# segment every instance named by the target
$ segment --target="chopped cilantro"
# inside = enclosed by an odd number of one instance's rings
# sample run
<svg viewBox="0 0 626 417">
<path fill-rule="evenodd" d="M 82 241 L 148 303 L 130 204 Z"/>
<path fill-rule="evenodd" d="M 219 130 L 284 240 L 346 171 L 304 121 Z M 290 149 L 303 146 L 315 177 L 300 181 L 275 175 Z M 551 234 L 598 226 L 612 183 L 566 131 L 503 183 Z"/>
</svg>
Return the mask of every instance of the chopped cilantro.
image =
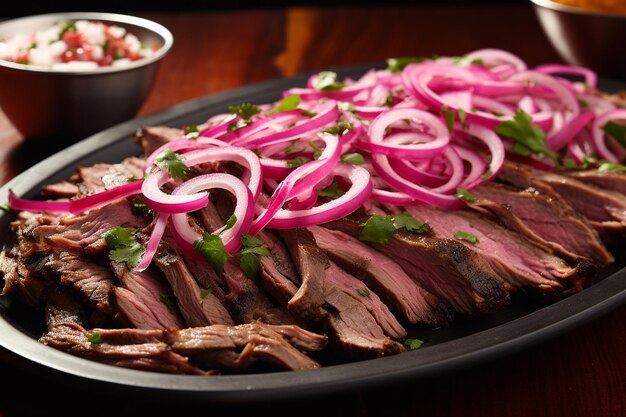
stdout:
<svg viewBox="0 0 626 417">
<path fill-rule="evenodd" d="M 322 132 L 334 135 L 338 135 L 341 136 L 346 134 L 347 133 L 352 129 L 353 125 L 350 123 L 343 120 L 339 122 L 334 126 L 327 128 L 323 129 Z"/>
<path fill-rule="evenodd" d="M 253 279 L 257 277 L 261 267 L 260 261 L 258 256 L 271 256 L 269 249 L 265 246 L 265 242 L 261 239 L 247 234 L 242 234 L 241 239 L 243 247 L 240 251 L 241 256 L 239 260 L 241 269 L 249 278 Z"/>
<path fill-rule="evenodd" d="M 322 153 L 322 149 L 313 141 L 309 141 L 308 144 L 313 150 L 313 158 L 317 160 L 321 155 Z"/>
<path fill-rule="evenodd" d="M 462 240 L 467 241 L 474 244 L 479 242 L 479 240 L 477 236 L 473 234 L 464 232 L 462 231 L 459 231 L 455 232 L 454 237 L 458 240 Z"/>
<path fill-rule="evenodd" d="M 598 167 L 598 172 L 626 172 L 626 166 L 619 164 L 613 163 L 606 161 L 605 162 L 601 162 Z"/>
<path fill-rule="evenodd" d="M 222 239 L 218 236 L 208 233 L 204 233 L 202 239 L 198 239 L 193 244 L 194 250 L 202 255 L 209 263 L 218 274 L 221 274 L 228 259 L 229 255 L 224 246 Z"/>
<path fill-rule="evenodd" d="M 369 297 L 370 295 L 370 294 L 369 290 L 365 287 L 360 287 L 362 288 L 358 288 L 357 291 L 361 296 L 365 297 Z"/>
<path fill-rule="evenodd" d="M 155 165 L 164 171 L 167 171 L 170 177 L 175 179 L 184 180 L 188 168 L 184 162 L 184 157 L 178 153 L 174 152 L 167 148 L 154 160 Z"/>
<path fill-rule="evenodd" d="M 103 339 L 101 334 L 96 332 L 91 332 L 93 333 L 88 333 L 86 337 L 89 342 L 94 345 L 98 345 L 102 344 L 104 340 Z"/>
<path fill-rule="evenodd" d="M 200 133 L 197 127 L 198 126 L 192 125 L 194 126 L 188 126 L 185 130 L 185 137 L 191 139 L 197 139 Z"/>
<path fill-rule="evenodd" d="M 231 229 L 237 221 L 237 217 L 233 213 L 226 222 L 224 228 L 222 229 L 220 233 L 222 233 L 227 230 Z"/>
<path fill-rule="evenodd" d="M 317 75 L 313 82 L 313 88 L 319 91 L 338 91 L 344 88 L 345 84 L 337 81 L 337 73 L 330 71 L 320 71 Z"/>
<path fill-rule="evenodd" d="M 261 112 L 261 109 L 257 106 L 253 104 L 249 103 L 244 103 L 228 107 L 228 110 L 232 113 L 237 115 L 246 121 L 250 121 L 253 116 Z"/>
<path fill-rule="evenodd" d="M 303 116 L 309 117 L 311 118 L 316 116 L 318 114 L 315 112 L 304 109 L 302 109 L 301 112 Z"/>
<path fill-rule="evenodd" d="M 513 151 L 521 155 L 527 156 L 531 153 L 543 154 L 548 156 L 558 162 L 558 156 L 548 148 L 545 140 L 546 136 L 545 132 L 539 127 L 531 123 L 532 119 L 530 115 L 519 109 L 515 114 L 513 120 L 505 121 L 501 122 L 496 128 L 496 133 L 515 140 Z"/>
<path fill-rule="evenodd" d="M 303 147 L 298 145 L 296 140 L 294 140 L 290 142 L 290 143 L 284 150 L 285 155 L 289 155 L 302 152 L 306 149 Z"/>
<path fill-rule="evenodd" d="M 109 256 L 110 260 L 118 262 L 125 262 L 128 268 L 132 269 L 139 263 L 145 252 L 145 247 L 139 243 L 129 229 L 117 226 L 112 228 L 108 231 L 102 234 L 102 238 L 104 238 L 107 245 L 110 249 Z"/>
<path fill-rule="evenodd" d="M 167 294 L 161 294 L 159 298 L 160 300 L 169 310 L 173 310 L 175 305 L 174 302 L 171 297 Z"/>
<path fill-rule="evenodd" d="M 362 154 L 358 153 L 349 153 L 351 154 L 346 154 L 341 156 L 340 161 L 343 163 L 351 164 L 356 165 L 364 164 L 366 162 L 365 159 Z"/>
<path fill-rule="evenodd" d="M 299 167 L 300 166 L 307 162 L 307 159 L 301 156 L 288 160 L 287 161 L 287 166 L 293 168 Z"/>
<path fill-rule="evenodd" d="M 476 200 L 476 196 L 467 190 L 466 190 L 462 188 L 458 188 L 457 187 L 455 196 L 459 199 L 464 201 L 471 202 L 475 201 Z"/>
<path fill-rule="evenodd" d="M 404 341 L 404 345 L 408 347 L 409 350 L 414 350 L 420 348 L 423 344 L 424 343 L 422 340 L 414 338 L 410 338 L 412 339 L 405 339 Z"/>
<path fill-rule="evenodd" d="M 9 203 L 5 203 L 1 205 L 0 206 L 0 210 L 4 211 L 6 212 L 11 211 L 11 207 L 10 207 Z"/>
<path fill-rule="evenodd" d="M 340 110 L 355 113 L 357 112 L 357 109 L 355 105 L 349 102 L 339 101 L 337 104 Z"/>
<path fill-rule="evenodd" d="M 326 197 L 334 199 L 339 197 L 345 193 L 343 191 L 336 180 L 331 185 L 323 189 L 318 191 L 317 194 L 322 197 Z"/>
<path fill-rule="evenodd" d="M 387 64 L 387 70 L 393 73 L 398 73 L 405 69 L 404 68 L 410 64 L 414 63 L 418 63 L 426 61 L 426 58 L 420 57 L 398 57 L 396 58 L 390 58 L 386 60 Z"/>
<path fill-rule="evenodd" d="M 492 176 L 493 172 L 490 170 L 492 169 L 488 169 L 481 175 L 480 179 L 484 181 L 485 180 Z"/>
<path fill-rule="evenodd" d="M 201 288 L 200 291 L 200 298 L 203 299 L 207 298 L 211 293 L 212 295 L 212 289 L 210 288 Z"/>
<path fill-rule="evenodd" d="M 454 129 L 454 126 L 455 112 L 451 110 L 448 110 L 448 108 L 445 104 L 443 107 L 442 105 L 442 111 L 447 124 L 447 127 L 450 133 L 452 133 Z"/>
<path fill-rule="evenodd" d="M 273 111 L 273 113 L 285 112 L 286 111 L 295 110 L 301 102 L 301 97 L 297 94 L 291 95 L 286 97 L 277 105 Z"/>
<path fill-rule="evenodd" d="M 393 216 L 389 215 L 385 217 L 378 215 L 372 215 L 365 223 L 361 224 L 361 230 L 358 238 L 363 241 L 368 241 L 378 243 L 387 243 L 392 236 L 396 229 L 393 222 Z"/>
<path fill-rule="evenodd" d="M 143 197 L 137 196 L 132 199 L 131 204 L 131 209 L 132 213 L 138 216 L 147 217 L 152 214 L 152 210 L 146 203 Z"/>
<path fill-rule="evenodd" d="M 602 126 L 602 130 L 608 135 L 614 138 L 622 147 L 626 148 L 626 125 L 619 124 L 614 122 L 608 122 Z"/>
<path fill-rule="evenodd" d="M 396 230 L 404 228 L 408 231 L 413 233 L 422 234 L 430 232 L 431 228 L 429 224 L 421 222 L 407 212 L 403 212 L 398 214 L 394 216 L 393 223 Z"/>
</svg>

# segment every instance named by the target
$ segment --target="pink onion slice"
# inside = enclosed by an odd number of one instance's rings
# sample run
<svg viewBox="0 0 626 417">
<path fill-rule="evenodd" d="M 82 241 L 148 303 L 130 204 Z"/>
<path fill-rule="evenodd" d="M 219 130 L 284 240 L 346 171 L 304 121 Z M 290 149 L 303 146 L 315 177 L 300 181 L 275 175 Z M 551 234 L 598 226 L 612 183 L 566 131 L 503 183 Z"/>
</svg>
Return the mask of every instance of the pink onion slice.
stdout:
<svg viewBox="0 0 626 417">
<path fill-rule="evenodd" d="M 160 213 L 185 213 L 194 211 L 206 206 L 208 202 L 208 195 L 206 192 L 190 195 L 184 195 L 174 196 L 161 190 L 162 186 L 172 180 L 167 173 L 159 169 L 155 169 L 146 177 L 141 186 L 141 191 L 144 197 L 146 204 L 152 209 Z"/>
<path fill-rule="evenodd" d="M 619 120 L 626 120 L 626 109 L 615 109 L 598 116 L 595 119 L 592 126 L 592 136 L 594 148 L 600 157 L 610 162 L 616 163 L 620 163 L 619 159 L 608 147 L 605 140 L 605 133 L 603 130 L 603 126 L 610 121 Z"/>
<path fill-rule="evenodd" d="M 149 239 L 146 245 L 146 250 L 140 262 L 135 266 L 134 270 L 139 272 L 146 270 L 150 264 L 157 250 L 162 237 L 165 231 L 170 215 L 166 213 L 165 214 L 157 213 L 154 223 L 154 226 Z"/>
<path fill-rule="evenodd" d="M 238 250 L 241 244 L 240 235 L 248 231 L 250 227 L 254 213 L 254 201 L 249 188 L 238 178 L 229 174 L 214 173 L 200 175 L 189 180 L 175 188 L 171 194 L 175 196 L 184 195 L 197 192 L 203 190 L 208 190 L 218 188 L 226 190 L 235 196 L 236 202 L 235 208 L 233 213 L 237 219 L 236 223 L 229 229 L 225 231 L 223 226 L 212 234 L 220 234 L 227 251 L 232 254 Z M 172 225 L 183 240 L 192 245 L 197 240 L 203 237 L 191 227 L 187 218 L 187 213 L 178 213 L 171 216 Z"/>
</svg>

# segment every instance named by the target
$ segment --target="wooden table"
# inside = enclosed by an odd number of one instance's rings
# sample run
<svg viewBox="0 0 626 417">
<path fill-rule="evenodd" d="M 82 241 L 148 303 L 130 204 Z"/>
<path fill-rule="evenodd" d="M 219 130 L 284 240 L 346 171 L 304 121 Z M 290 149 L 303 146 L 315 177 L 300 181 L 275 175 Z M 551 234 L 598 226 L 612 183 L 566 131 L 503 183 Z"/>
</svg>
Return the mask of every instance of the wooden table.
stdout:
<svg viewBox="0 0 626 417">
<path fill-rule="evenodd" d="M 162 63 L 154 89 L 139 114 L 153 113 L 183 101 L 261 81 L 335 66 L 379 62 L 394 56 L 460 55 L 478 48 L 491 47 L 506 49 L 518 55 L 530 65 L 561 61 L 542 32 L 529 5 L 462 6 L 277 8 L 262 10 L 222 11 L 216 12 L 143 14 L 169 27 L 175 36 L 175 44 L 170 54 Z M 169 415 L 243 415 L 266 411 L 272 414 L 366 416 L 388 415 L 421 416 L 626 416 L 626 310 L 625 306 L 567 334 L 508 356 L 430 379 L 404 383 L 377 390 L 326 398 L 315 398 L 289 403 L 260 404 L 254 407 L 210 407 L 190 409 L 183 404 L 155 407 L 150 403 L 121 401 L 107 394 L 85 394 L 80 388 L 55 384 L 19 370 L 6 362 L 0 365 L 0 416 L 35 416 L 45 412 L 93 416 L 98 415 L 165 412 Z M 27 144 L 0 114 L 0 185 L 4 183 L 51 152 Z M 31 400 L 17 400 L 20 394 L 26 394 Z"/>
</svg>

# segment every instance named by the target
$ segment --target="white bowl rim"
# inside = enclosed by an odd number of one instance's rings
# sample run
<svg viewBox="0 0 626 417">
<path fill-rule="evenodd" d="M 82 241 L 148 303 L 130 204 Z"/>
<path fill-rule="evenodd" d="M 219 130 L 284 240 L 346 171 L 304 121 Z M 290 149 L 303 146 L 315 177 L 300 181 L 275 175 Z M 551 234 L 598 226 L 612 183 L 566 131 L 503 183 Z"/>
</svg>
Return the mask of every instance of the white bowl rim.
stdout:
<svg viewBox="0 0 626 417">
<path fill-rule="evenodd" d="M 132 61 L 128 65 L 120 66 L 102 66 L 94 69 L 62 70 L 54 69 L 47 67 L 16 63 L 0 59 L 0 67 L 4 67 L 24 71 L 73 76 L 92 75 L 123 72 L 142 67 L 147 66 L 162 59 L 169 51 L 173 44 L 173 35 L 167 28 L 156 22 L 141 17 L 115 13 L 101 12 L 67 12 L 63 13 L 52 13 L 32 15 L 6 20 L 0 22 L 0 29 L 6 25 L 12 25 L 38 19 L 53 18 L 59 20 L 67 20 L 71 21 L 78 20 L 106 21 L 137 26 L 144 28 L 155 33 L 163 39 L 163 45 L 151 56 Z"/>
<path fill-rule="evenodd" d="M 614 14 L 606 12 L 593 10 L 585 9 L 578 7 L 569 6 L 564 4 L 558 3 L 552 0 L 529 0 L 537 6 L 541 7 L 558 12 L 564 12 L 582 15 L 586 15 L 606 18 L 617 19 L 626 19 L 626 14 Z"/>
</svg>

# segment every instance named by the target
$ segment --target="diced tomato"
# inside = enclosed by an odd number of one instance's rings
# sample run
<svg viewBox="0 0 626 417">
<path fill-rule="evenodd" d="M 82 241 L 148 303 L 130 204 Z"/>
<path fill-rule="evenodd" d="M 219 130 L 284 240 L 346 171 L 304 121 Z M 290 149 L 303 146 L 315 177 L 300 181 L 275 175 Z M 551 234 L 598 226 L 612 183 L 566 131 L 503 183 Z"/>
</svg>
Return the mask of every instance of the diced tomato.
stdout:
<svg viewBox="0 0 626 417">
<path fill-rule="evenodd" d="M 61 56 L 61 60 L 64 62 L 70 62 L 75 61 L 78 59 L 74 50 L 66 50 Z"/>
<path fill-rule="evenodd" d="M 16 62 L 19 63 L 23 64 L 27 64 L 29 61 L 29 50 L 23 50 L 25 51 L 20 51 L 17 56 Z"/>
<path fill-rule="evenodd" d="M 63 35 L 62 40 L 67 44 L 69 48 L 76 48 L 81 46 L 84 42 L 83 36 L 79 33 L 70 31 L 66 31 Z"/>
</svg>

